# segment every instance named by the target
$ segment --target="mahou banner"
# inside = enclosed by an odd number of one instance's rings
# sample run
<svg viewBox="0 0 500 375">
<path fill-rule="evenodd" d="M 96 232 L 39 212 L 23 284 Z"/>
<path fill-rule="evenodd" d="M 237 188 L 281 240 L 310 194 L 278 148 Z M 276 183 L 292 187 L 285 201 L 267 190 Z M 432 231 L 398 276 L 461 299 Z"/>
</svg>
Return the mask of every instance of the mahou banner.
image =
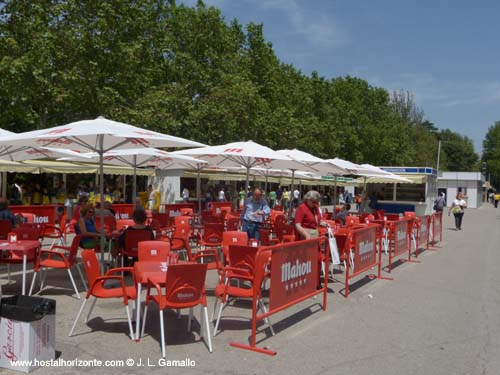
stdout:
<svg viewBox="0 0 500 375">
<path fill-rule="evenodd" d="M 277 309 L 298 299 L 316 291 L 318 280 L 318 240 L 309 240 L 305 241 L 301 241 L 281 247 L 274 248 L 272 252 L 271 261 L 271 277 L 270 310 Z"/>
<path fill-rule="evenodd" d="M 363 272 L 371 267 L 375 264 L 377 264 L 376 237 L 376 227 L 369 227 L 353 231 L 354 253 L 353 259 L 354 263 L 351 268 L 354 273 Z"/>
<path fill-rule="evenodd" d="M 408 251 L 409 249 L 408 220 L 401 220 L 394 223 L 394 257 Z"/>
</svg>

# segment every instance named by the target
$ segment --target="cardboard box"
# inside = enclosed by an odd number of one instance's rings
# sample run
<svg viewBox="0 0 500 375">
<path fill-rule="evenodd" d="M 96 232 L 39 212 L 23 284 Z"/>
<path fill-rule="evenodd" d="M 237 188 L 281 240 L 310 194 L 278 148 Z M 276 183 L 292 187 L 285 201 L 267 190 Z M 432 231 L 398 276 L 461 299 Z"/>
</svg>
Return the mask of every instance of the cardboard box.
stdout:
<svg viewBox="0 0 500 375">
<path fill-rule="evenodd" d="M 47 314 L 42 319 L 29 322 L 23 322 L 5 318 L 0 318 L 0 367 L 27 373 L 32 371 L 40 366 L 35 361 L 39 361 L 55 359 L 55 314 Z M 23 363 L 17 363 L 16 367 L 11 361 L 26 361 Z"/>
</svg>

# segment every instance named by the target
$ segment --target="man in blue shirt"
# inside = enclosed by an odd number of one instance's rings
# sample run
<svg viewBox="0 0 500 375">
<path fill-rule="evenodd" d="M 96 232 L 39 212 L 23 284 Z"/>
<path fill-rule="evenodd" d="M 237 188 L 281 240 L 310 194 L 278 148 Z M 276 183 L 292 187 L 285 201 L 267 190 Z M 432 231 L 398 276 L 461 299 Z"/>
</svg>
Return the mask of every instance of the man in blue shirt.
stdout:
<svg viewBox="0 0 500 375">
<path fill-rule="evenodd" d="M 252 196 L 246 199 L 242 216 L 243 224 L 242 230 L 247 232 L 249 239 L 255 238 L 255 239 L 259 240 L 259 229 L 261 229 L 265 216 L 270 215 L 270 209 L 266 200 L 262 197 L 262 193 L 260 189 L 256 188 L 253 192 Z"/>
</svg>

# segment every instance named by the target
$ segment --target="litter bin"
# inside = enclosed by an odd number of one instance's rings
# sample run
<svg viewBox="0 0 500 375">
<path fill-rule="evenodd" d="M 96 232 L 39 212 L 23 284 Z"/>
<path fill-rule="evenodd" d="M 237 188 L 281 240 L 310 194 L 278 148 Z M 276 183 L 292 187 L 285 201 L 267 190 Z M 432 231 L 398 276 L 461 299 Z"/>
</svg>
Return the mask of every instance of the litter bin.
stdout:
<svg viewBox="0 0 500 375">
<path fill-rule="evenodd" d="M 55 323 L 56 301 L 51 299 L 18 295 L 13 297 L 1 298 L 0 303 L 0 367 L 25 372 L 29 372 L 41 366 L 37 361 L 46 361 L 55 359 Z"/>
</svg>

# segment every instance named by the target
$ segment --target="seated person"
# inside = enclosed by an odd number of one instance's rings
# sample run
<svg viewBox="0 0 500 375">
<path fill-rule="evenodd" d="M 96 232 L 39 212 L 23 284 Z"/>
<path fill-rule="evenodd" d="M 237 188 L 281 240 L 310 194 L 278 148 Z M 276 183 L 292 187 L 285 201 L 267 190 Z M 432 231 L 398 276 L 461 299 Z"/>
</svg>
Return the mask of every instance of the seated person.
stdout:
<svg viewBox="0 0 500 375">
<path fill-rule="evenodd" d="M 88 196 L 80 196 L 80 197 L 76 206 L 74 207 L 73 214 L 70 220 L 70 225 L 74 225 L 77 224 L 80 218 L 80 211 L 82 207 L 87 205 L 89 203 L 88 198 Z"/>
<path fill-rule="evenodd" d="M 6 220 L 10 222 L 11 226 L 12 227 L 16 227 L 18 223 L 16 218 L 14 214 L 12 213 L 8 207 L 8 203 L 7 199 L 3 198 L 0 198 L 0 220 Z"/>
<path fill-rule="evenodd" d="M 100 236 L 96 227 L 95 220 L 95 210 L 91 203 L 83 206 L 80 210 L 80 217 L 77 224 L 75 226 L 75 232 L 83 237 L 80 242 L 80 247 L 87 249 L 95 249 L 98 245 L 98 240 Z"/>
<path fill-rule="evenodd" d="M 344 226 L 346 221 L 346 216 L 348 216 L 351 207 L 349 203 L 345 203 L 342 207 L 340 211 L 337 213 L 335 218 L 340 220 L 342 226 Z"/>
<path fill-rule="evenodd" d="M 149 225 L 146 225 L 147 216 L 146 211 L 142 206 L 138 206 L 133 212 L 132 217 L 134 224 L 126 228 L 120 235 L 118 239 L 119 247 L 123 248 L 125 244 L 125 239 L 127 231 L 136 230 L 147 230 L 151 232 L 151 240 L 154 240 L 154 233 L 152 229 Z"/>
</svg>

